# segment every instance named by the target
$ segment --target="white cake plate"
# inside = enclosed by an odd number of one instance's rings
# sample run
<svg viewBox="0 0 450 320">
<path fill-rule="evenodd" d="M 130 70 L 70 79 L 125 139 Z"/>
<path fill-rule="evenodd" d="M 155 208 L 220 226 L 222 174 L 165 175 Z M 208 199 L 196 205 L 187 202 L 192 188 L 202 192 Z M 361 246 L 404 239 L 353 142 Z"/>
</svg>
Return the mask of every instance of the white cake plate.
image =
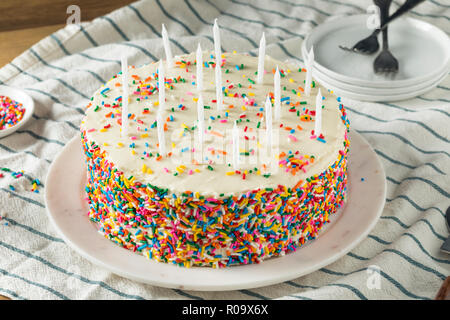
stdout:
<svg viewBox="0 0 450 320">
<path fill-rule="evenodd" d="M 343 89 L 342 87 L 335 84 L 331 84 L 318 75 L 317 74 L 316 80 L 322 85 L 328 89 L 332 90 L 334 94 L 343 97 L 361 101 L 376 102 L 391 102 L 405 100 L 410 99 L 425 93 L 436 87 L 447 77 L 448 73 L 447 71 L 438 79 L 433 82 L 413 91 L 406 92 L 402 93 L 391 93 L 391 91 L 387 91 L 382 93 L 375 94 L 371 94 L 363 93 L 363 90 L 352 91 Z"/>
<path fill-rule="evenodd" d="M 341 83 L 345 83 L 368 88 L 405 88 L 441 78 L 442 74 L 450 70 L 450 40 L 447 34 L 435 26 L 424 21 L 408 17 L 401 17 L 389 24 L 389 39 L 390 49 L 399 62 L 399 71 L 394 78 L 383 75 L 375 74 L 373 70 L 373 62 L 378 54 L 368 55 L 357 54 L 341 50 L 338 45 L 351 47 L 360 40 L 370 35 L 372 31 L 365 26 L 371 15 L 355 15 L 346 17 L 337 17 L 318 26 L 306 37 L 302 44 L 302 55 L 305 60 L 312 45 L 314 49 L 314 69 Z"/>
<path fill-rule="evenodd" d="M 308 243 L 296 251 L 281 257 L 271 258 L 259 264 L 216 269 L 208 268 L 185 268 L 174 265 L 156 262 L 118 246 L 98 233 L 96 225 L 87 218 L 88 207 L 84 190 L 86 179 L 86 165 L 81 143 L 81 139 L 78 135 L 70 141 L 52 163 L 46 180 L 45 199 L 49 218 L 65 242 L 78 253 L 93 263 L 114 273 L 133 280 L 157 286 L 190 290 L 213 291 L 246 289 L 270 285 L 294 279 L 312 272 L 335 261 L 350 251 L 367 236 L 379 218 L 385 203 L 386 181 L 383 168 L 376 154 L 367 142 L 357 132 L 351 131 L 349 137 L 351 145 L 348 169 L 348 202 L 339 212 L 331 217 L 331 221 L 315 240 Z"/>
<path fill-rule="evenodd" d="M 338 89 L 362 95 L 363 96 L 371 97 L 382 100 L 384 96 L 397 96 L 401 95 L 413 97 L 417 95 L 420 92 L 424 90 L 428 91 L 435 86 L 445 79 L 449 72 L 448 70 L 444 70 L 436 79 L 434 78 L 406 87 L 381 88 L 367 87 L 356 85 L 354 85 L 336 80 L 323 73 L 317 69 L 313 69 L 313 79 L 315 79 L 322 84 L 322 82 L 329 84 L 334 89 L 338 90 Z"/>
</svg>

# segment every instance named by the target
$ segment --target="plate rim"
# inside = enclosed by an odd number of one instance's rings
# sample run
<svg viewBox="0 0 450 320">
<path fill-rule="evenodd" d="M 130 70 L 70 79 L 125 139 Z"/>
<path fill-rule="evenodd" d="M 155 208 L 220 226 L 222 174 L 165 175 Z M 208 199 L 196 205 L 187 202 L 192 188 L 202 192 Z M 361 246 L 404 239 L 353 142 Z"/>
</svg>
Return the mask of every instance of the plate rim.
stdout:
<svg viewBox="0 0 450 320">
<path fill-rule="evenodd" d="M 153 279 L 150 281 L 123 270 L 114 266 L 109 265 L 100 259 L 88 253 L 70 238 L 63 233 L 51 211 L 49 204 L 49 187 L 52 183 L 50 180 L 54 169 L 54 165 L 63 154 L 67 146 L 76 143 L 76 141 L 81 139 L 77 136 L 73 137 L 55 158 L 49 170 L 46 178 L 45 199 L 46 210 L 50 221 L 67 245 L 83 257 L 96 265 L 99 265 L 117 275 L 139 282 L 167 288 L 202 291 L 223 291 L 255 288 L 272 285 L 297 278 L 315 271 L 339 259 L 358 245 L 363 240 L 364 240 L 379 220 L 384 207 L 387 189 L 387 183 L 384 169 L 380 160 L 370 145 L 360 134 L 351 129 L 350 134 L 355 135 L 367 146 L 371 153 L 383 178 L 381 201 L 377 205 L 376 215 L 371 221 L 369 225 L 349 244 L 332 255 L 307 269 L 295 274 L 289 274 L 276 278 L 278 279 L 262 280 L 257 283 L 249 284 L 247 283 L 240 286 L 235 284 L 221 284 L 219 288 L 218 285 L 205 284 L 185 285 L 179 285 L 160 280 L 160 281 Z M 181 273 L 186 273 L 193 269 L 202 270 L 197 272 L 209 273 L 222 270 L 222 273 L 238 271 L 234 268 L 254 268 L 260 266 L 264 266 L 270 260 L 265 261 L 260 264 L 239 266 L 227 268 L 214 269 L 210 268 L 183 268 L 173 265 L 155 262 L 135 253 L 123 249 L 96 232 L 95 233 L 102 240 L 114 246 L 116 250 L 144 259 L 146 263 L 150 263 L 167 268 L 171 268 L 175 267 Z M 307 245 L 311 245 L 316 242 L 320 241 L 321 237 L 319 237 Z M 337 221 L 341 218 L 343 211 L 336 216 Z M 295 252 L 288 254 L 293 255 L 301 251 L 301 248 Z M 277 257 L 276 259 L 281 259 L 284 257 Z M 85 219 L 91 223 L 88 218 Z"/>
<path fill-rule="evenodd" d="M 433 89 L 446 78 L 448 73 L 446 71 L 440 78 L 436 80 L 431 84 L 422 88 L 408 93 L 396 94 L 389 95 L 383 94 L 378 95 L 362 94 L 348 90 L 342 89 L 332 85 L 322 79 L 316 77 L 316 79 L 320 84 L 326 88 L 331 90 L 337 95 L 343 98 L 349 98 L 354 100 L 372 102 L 385 102 L 400 101 L 410 99 L 421 95 Z"/>
<path fill-rule="evenodd" d="M 316 68 L 327 74 L 334 79 L 352 84 L 358 83 L 367 87 L 380 88 L 406 87 L 412 84 L 417 84 L 435 77 L 442 73 L 446 70 L 450 70 L 450 54 L 448 54 L 447 63 L 440 68 L 424 76 L 394 81 L 390 82 L 378 80 L 376 81 L 370 81 L 346 76 L 329 69 L 315 61 L 312 68 Z M 369 16 L 371 16 L 368 14 L 347 15 L 345 20 L 339 19 L 332 19 L 323 23 L 311 30 L 302 42 L 301 52 L 304 60 L 306 62 L 308 53 L 307 46 L 314 34 L 326 30 L 332 25 L 338 24 L 342 26 L 352 25 L 360 20 Z M 400 17 L 397 21 L 405 21 L 408 23 L 417 25 L 428 28 L 447 38 L 447 46 L 450 47 L 450 38 L 439 28 L 425 21 L 409 17 Z"/>
<path fill-rule="evenodd" d="M 332 78 L 317 69 L 313 69 L 313 78 L 318 80 L 322 80 L 336 88 L 339 88 L 343 90 L 358 93 L 359 90 L 370 90 L 377 91 L 377 93 L 362 93 L 360 94 L 371 96 L 376 96 L 378 95 L 383 96 L 387 95 L 391 96 L 408 94 L 414 91 L 418 91 L 431 86 L 438 81 L 440 83 L 445 77 L 449 73 L 445 70 L 439 74 L 435 77 L 427 80 L 421 83 L 410 86 L 403 87 L 385 88 L 380 88 L 360 86 L 355 85 L 340 81 Z M 353 89 L 349 89 L 350 86 Z"/>
</svg>

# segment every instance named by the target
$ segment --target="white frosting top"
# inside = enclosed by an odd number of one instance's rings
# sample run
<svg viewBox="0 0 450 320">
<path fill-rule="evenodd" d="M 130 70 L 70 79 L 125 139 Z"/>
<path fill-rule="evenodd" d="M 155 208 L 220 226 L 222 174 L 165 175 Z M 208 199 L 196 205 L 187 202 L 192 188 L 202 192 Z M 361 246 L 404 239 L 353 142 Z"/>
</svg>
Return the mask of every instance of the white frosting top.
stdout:
<svg viewBox="0 0 450 320">
<path fill-rule="evenodd" d="M 95 93 L 81 126 L 89 142 L 95 142 L 101 149 L 106 151 L 106 156 L 127 178 L 133 176 L 139 182 L 165 188 L 177 194 L 187 191 L 213 196 L 235 194 L 261 188 L 273 188 L 281 184 L 293 188 L 299 181 L 321 173 L 337 159 L 339 150 L 343 149 L 346 127 L 341 119 L 342 114 L 336 97 L 321 86 L 321 91 L 324 96 L 322 114 L 322 138 L 317 139 L 313 135 L 318 84 L 312 89 L 309 98 L 303 94 L 306 71 L 266 56 L 265 63 L 266 72 L 262 84 L 256 84 L 258 59 L 247 55 L 232 53 L 223 53 L 222 62 L 223 110 L 217 110 L 214 65 L 215 59 L 211 53 L 203 52 L 203 86 L 202 95 L 204 103 L 204 123 L 203 164 L 199 140 L 197 99 L 195 53 L 174 58 L 174 68 L 168 68 L 165 64 L 166 101 L 162 116 L 165 126 L 166 156 L 159 157 L 158 138 L 156 123 L 158 108 L 158 63 L 153 63 L 137 68 L 129 67 L 129 127 L 127 136 L 121 136 L 121 101 L 122 91 L 120 74 L 109 81 Z M 278 122 L 273 115 L 272 149 L 267 152 L 267 136 L 264 105 L 268 94 L 274 94 L 274 71 L 278 65 L 281 74 L 281 116 Z M 236 120 L 239 131 L 239 172 L 235 172 L 233 165 L 233 125 Z"/>
</svg>

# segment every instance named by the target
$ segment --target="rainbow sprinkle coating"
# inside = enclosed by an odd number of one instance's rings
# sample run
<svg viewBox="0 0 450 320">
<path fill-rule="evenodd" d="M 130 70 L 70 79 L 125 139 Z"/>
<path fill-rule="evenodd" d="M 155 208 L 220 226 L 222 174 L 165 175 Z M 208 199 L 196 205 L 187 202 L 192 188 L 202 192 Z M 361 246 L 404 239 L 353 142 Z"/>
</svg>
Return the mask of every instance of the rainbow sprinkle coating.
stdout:
<svg viewBox="0 0 450 320">
<path fill-rule="evenodd" d="M 6 96 L 0 95 L 0 131 L 14 126 L 23 119 L 25 113 L 25 109 L 21 103 L 17 102 Z"/>
<path fill-rule="evenodd" d="M 307 240 L 315 238 L 323 225 L 329 221 L 329 216 L 337 211 L 345 201 L 347 178 L 346 174 L 348 146 L 347 131 L 343 148 L 339 153 L 339 158 L 320 175 L 311 177 L 304 182 L 300 180 L 293 189 L 280 185 L 274 189 L 256 189 L 236 197 L 232 196 L 224 198 L 206 198 L 187 190 L 181 195 L 171 194 L 169 190 L 139 183 L 133 177 L 127 178 L 105 158 L 105 152 L 93 143 L 86 141 L 84 131 L 82 135 L 88 167 L 88 183 L 86 187 L 90 207 L 89 218 L 99 224 L 101 234 L 125 248 L 139 252 L 149 258 L 186 267 L 197 266 L 209 266 L 215 268 L 236 265 L 256 263 L 273 256 L 280 256 L 295 250 Z"/>
</svg>

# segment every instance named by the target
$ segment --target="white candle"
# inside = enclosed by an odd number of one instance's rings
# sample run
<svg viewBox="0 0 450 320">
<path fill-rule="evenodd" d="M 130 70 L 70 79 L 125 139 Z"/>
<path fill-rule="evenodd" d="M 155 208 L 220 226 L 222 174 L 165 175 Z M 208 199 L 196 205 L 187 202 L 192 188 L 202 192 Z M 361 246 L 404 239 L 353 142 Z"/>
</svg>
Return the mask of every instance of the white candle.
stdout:
<svg viewBox="0 0 450 320">
<path fill-rule="evenodd" d="M 308 97 L 310 95 L 312 78 L 312 72 L 314 59 L 314 55 L 313 46 L 312 46 L 308 55 L 306 63 L 306 68 L 307 70 L 305 84 L 305 93 Z"/>
<path fill-rule="evenodd" d="M 232 133 L 232 138 L 233 158 L 233 166 L 234 170 L 238 170 L 239 168 L 239 155 L 240 157 L 239 150 L 239 130 L 237 127 L 237 125 L 235 121 Z"/>
<path fill-rule="evenodd" d="M 217 109 L 218 111 L 222 110 L 223 101 L 222 92 L 222 78 L 221 67 L 218 65 L 216 65 L 215 72 L 215 79 L 216 91 Z"/>
<path fill-rule="evenodd" d="M 278 66 L 277 66 L 274 77 L 274 92 L 275 118 L 276 122 L 280 119 L 281 107 L 281 91 L 280 78 L 280 74 Z"/>
<path fill-rule="evenodd" d="M 315 125 L 314 134 L 318 137 L 322 132 L 322 102 L 323 104 L 322 95 L 319 87 L 318 93 L 316 97 L 316 101 L 315 120 Z"/>
<path fill-rule="evenodd" d="M 203 65 L 202 52 L 201 47 L 199 42 L 196 54 L 196 63 L 197 61 L 196 70 L 196 79 L 197 89 L 199 92 L 203 90 Z"/>
<path fill-rule="evenodd" d="M 159 147 L 159 151 L 160 155 L 164 156 L 166 155 L 165 146 L 165 141 L 164 124 L 161 112 L 158 111 L 157 114 L 157 130 Z"/>
<path fill-rule="evenodd" d="M 158 76 L 159 96 L 159 111 L 157 112 L 161 113 L 165 108 L 165 75 L 164 68 L 162 60 L 160 60 L 159 65 L 158 72 Z"/>
<path fill-rule="evenodd" d="M 214 44 L 216 60 L 216 66 L 221 64 L 221 46 L 220 33 L 219 28 L 217 23 L 217 19 L 215 19 L 214 22 L 213 30 Z"/>
<path fill-rule="evenodd" d="M 266 128 L 266 135 L 267 145 L 267 149 L 270 150 L 272 149 L 272 106 L 269 95 L 267 96 L 265 104 L 265 108 Z"/>
<path fill-rule="evenodd" d="M 220 68 L 221 62 L 221 48 L 220 33 L 219 28 L 217 23 L 217 19 L 215 19 L 214 22 L 213 30 L 214 44 L 216 60 L 215 73 L 216 96 L 217 105 L 217 109 L 219 112 L 222 108 L 223 99 L 222 96 L 222 83 L 221 66 Z"/>
<path fill-rule="evenodd" d="M 167 31 L 163 23 L 162 26 L 162 36 L 163 42 L 166 58 L 168 68 L 172 68 L 173 66 L 173 58 L 169 41 L 169 39 Z"/>
<path fill-rule="evenodd" d="M 265 35 L 263 31 L 263 33 L 260 42 L 259 48 L 258 63 L 258 67 L 257 82 L 258 84 L 262 84 L 263 82 L 264 70 L 265 50 L 266 43 L 265 40 Z"/>
<path fill-rule="evenodd" d="M 128 133 L 129 122 L 128 117 L 128 101 L 129 97 L 128 88 L 128 67 L 127 58 L 126 56 L 122 56 L 121 60 L 122 76 L 122 89 L 123 87 L 122 94 L 122 136 L 126 136 Z"/>
<path fill-rule="evenodd" d="M 204 105 L 202 96 L 200 93 L 197 103 L 198 123 L 198 132 L 200 144 L 202 146 L 204 139 Z"/>
</svg>

